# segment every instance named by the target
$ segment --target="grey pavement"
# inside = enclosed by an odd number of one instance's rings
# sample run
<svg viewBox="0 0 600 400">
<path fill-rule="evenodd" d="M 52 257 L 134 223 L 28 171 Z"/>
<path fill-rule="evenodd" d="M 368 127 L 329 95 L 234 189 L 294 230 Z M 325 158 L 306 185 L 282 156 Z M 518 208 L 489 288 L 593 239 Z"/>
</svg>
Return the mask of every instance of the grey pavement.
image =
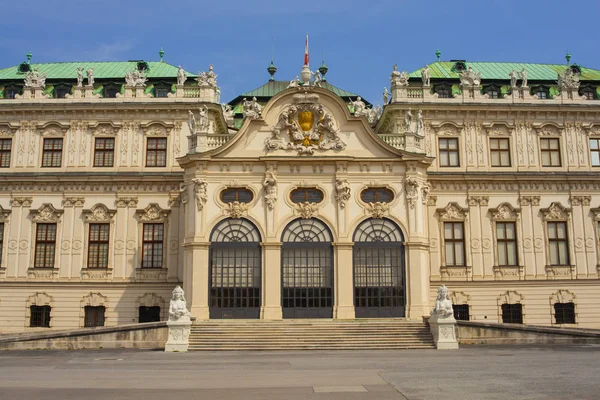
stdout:
<svg viewBox="0 0 600 400">
<path fill-rule="evenodd" d="M 176 400 L 199 399 L 215 400 L 228 399 L 260 400 L 363 399 L 420 399 L 467 400 L 476 399 L 600 399 L 600 345 L 539 346 L 463 346 L 457 351 L 424 350 L 317 352 L 222 352 L 166 353 L 158 351 L 122 350 L 36 351 L 0 351 L 0 399 L 62 399 L 111 400 L 134 399 L 171 399 Z"/>
</svg>

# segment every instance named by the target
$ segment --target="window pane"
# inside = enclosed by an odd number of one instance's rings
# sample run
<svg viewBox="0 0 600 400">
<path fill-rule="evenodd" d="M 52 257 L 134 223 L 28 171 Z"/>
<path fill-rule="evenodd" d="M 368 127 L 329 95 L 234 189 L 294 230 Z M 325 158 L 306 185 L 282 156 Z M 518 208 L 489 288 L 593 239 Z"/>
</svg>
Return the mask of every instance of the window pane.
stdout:
<svg viewBox="0 0 600 400">
<path fill-rule="evenodd" d="M 508 257 L 506 265 L 518 265 L 517 261 L 516 252 L 516 243 L 514 242 L 508 242 L 506 243 L 507 257 Z"/>
<path fill-rule="evenodd" d="M 559 261 L 560 265 L 567 265 L 569 264 L 568 257 L 568 250 L 567 243 L 563 241 L 559 242 L 558 243 L 559 257 Z"/>
<path fill-rule="evenodd" d="M 446 252 L 446 264 L 449 265 L 454 265 L 454 247 L 452 242 L 446 242 L 445 246 Z"/>
<path fill-rule="evenodd" d="M 461 265 L 459 266 L 465 265 L 464 258 L 464 249 L 463 242 L 456 242 L 455 245 L 455 254 L 456 260 L 455 265 Z"/>
<path fill-rule="evenodd" d="M 457 150 L 458 148 L 458 139 L 448 139 L 448 148 L 453 150 Z"/>
<path fill-rule="evenodd" d="M 506 250 L 506 243 L 502 242 L 498 242 L 498 264 L 501 265 L 507 265 Z"/>
<path fill-rule="evenodd" d="M 596 151 L 593 151 L 591 154 L 591 162 L 593 166 L 600 166 L 600 152 Z"/>
<path fill-rule="evenodd" d="M 458 152 L 453 152 L 449 154 L 449 166 L 457 166 L 459 165 L 459 161 Z"/>
<path fill-rule="evenodd" d="M 500 239 L 505 239 L 505 224 L 503 223 L 498 223 L 496 224 L 497 230 L 497 238 Z"/>
<path fill-rule="evenodd" d="M 556 223 L 556 227 L 557 237 L 560 239 L 564 239 L 567 237 L 566 228 L 566 224 L 562 222 L 558 223 Z"/>
<path fill-rule="evenodd" d="M 513 223 L 508 223 L 504 224 L 506 232 L 506 238 L 509 239 L 515 239 L 515 224 Z"/>
<path fill-rule="evenodd" d="M 549 243 L 550 257 L 550 264 L 553 265 L 560 265 L 560 264 L 558 256 L 558 246 L 557 242 L 551 242 Z"/>
<path fill-rule="evenodd" d="M 452 223 L 445 223 L 444 228 L 445 235 L 445 239 L 451 239 L 453 238 L 452 233 L 453 230 Z"/>
<path fill-rule="evenodd" d="M 447 152 L 441 152 L 440 155 L 440 166 L 449 166 L 449 157 Z"/>
<path fill-rule="evenodd" d="M 463 237 L 463 227 L 462 223 L 454 223 L 454 238 L 457 239 L 462 239 Z"/>
<path fill-rule="evenodd" d="M 590 139 L 590 149 L 599 149 L 599 140 L 597 139 Z"/>
</svg>

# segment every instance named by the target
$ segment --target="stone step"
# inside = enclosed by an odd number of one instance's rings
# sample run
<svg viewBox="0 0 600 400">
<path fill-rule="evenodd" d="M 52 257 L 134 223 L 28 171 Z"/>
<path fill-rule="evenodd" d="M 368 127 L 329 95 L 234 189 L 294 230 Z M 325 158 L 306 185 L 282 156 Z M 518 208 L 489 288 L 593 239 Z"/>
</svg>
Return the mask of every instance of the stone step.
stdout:
<svg viewBox="0 0 600 400">
<path fill-rule="evenodd" d="M 432 349 L 436 348 L 433 344 L 429 345 L 421 345 L 411 344 L 409 345 L 392 345 L 372 347 L 363 345 L 353 346 L 325 346 L 321 345 L 309 346 L 287 346 L 283 347 L 273 346 L 262 346 L 262 347 L 247 345 L 239 347 L 223 346 L 214 346 L 198 347 L 190 346 L 187 351 L 287 351 L 310 350 L 326 351 L 329 350 L 335 351 L 344 350 L 354 351 L 359 350 L 394 350 L 417 349 Z"/>
</svg>

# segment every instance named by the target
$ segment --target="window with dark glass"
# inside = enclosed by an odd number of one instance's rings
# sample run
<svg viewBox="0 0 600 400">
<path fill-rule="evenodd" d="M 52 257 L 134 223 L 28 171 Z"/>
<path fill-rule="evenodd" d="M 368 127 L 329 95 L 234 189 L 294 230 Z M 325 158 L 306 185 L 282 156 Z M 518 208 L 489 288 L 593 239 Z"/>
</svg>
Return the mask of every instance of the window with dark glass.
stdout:
<svg viewBox="0 0 600 400">
<path fill-rule="evenodd" d="M 589 142 L 590 146 L 590 151 L 591 165 L 594 166 L 600 166 L 600 139 L 596 138 L 592 138 Z"/>
<path fill-rule="evenodd" d="M 169 88 L 163 87 L 155 87 L 155 97 L 160 98 L 164 98 L 168 97 L 168 93 L 170 92 Z"/>
<path fill-rule="evenodd" d="M 575 313 L 575 305 L 572 301 L 568 303 L 554 303 L 555 321 L 556 324 L 576 324 Z"/>
<path fill-rule="evenodd" d="M 10 139 L 0 139 L 0 168 L 9 168 L 10 166 L 11 154 L 12 143 L 12 139 L 8 138 Z"/>
<path fill-rule="evenodd" d="M 516 227 L 515 222 L 497 222 L 496 225 L 497 250 L 498 254 L 498 266 L 518 266 Z"/>
<path fill-rule="evenodd" d="M 39 306 L 32 305 L 30 308 L 30 327 L 44 327 L 49 328 L 50 326 L 51 311 L 51 307 L 47 305 L 45 306 Z"/>
<path fill-rule="evenodd" d="M 491 86 L 487 86 L 484 90 L 484 93 L 488 95 L 488 98 L 493 99 L 497 99 L 501 97 L 501 93 L 500 88 L 494 85 L 489 85 Z"/>
<path fill-rule="evenodd" d="M 19 88 L 15 87 L 7 87 L 5 90 L 4 94 L 4 98 L 7 99 L 15 99 L 17 94 L 20 94 L 21 92 Z"/>
<path fill-rule="evenodd" d="M 253 193 L 249 189 L 243 188 L 227 188 L 222 191 L 220 195 L 222 202 L 227 203 L 232 203 L 236 201 L 242 203 L 248 203 L 252 201 L 253 197 Z"/>
<path fill-rule="evenodd" d="M 167 138 L 148 138 L 147 141 L 146 164 L 147 167 L 162 167 L 166 166 L 166 165 Z"/>
<path fill-rule="evenodd" d="M 160 321 L 160 312 L 161 310 L 159 306 L 140 306 L 138 312 L 138 319 L 139 323 L 152 322 L 156 322 Z"/>
<path fill-rule="evenodd" d="M 162 268 L 163 264 L 163 235 L 164 225 L 161 223 L 155 223 L 151 224 L 143 224 L 143 233 L 142 256 L 142 268 Z"/>
<path fill-rule="evenodd" d="M 36 226 L 36 239 L 34 263 L 34 268 L 54 268 L 55 260 L 56 236 L 57 224 L 44 224 L 38 223 Z"/>
<path fill-rule="evenodd" d="M 120 91 L 120 88 L 116 86 L 112 85 L 108 86 L 107 85 L 104 89 L 104 98 L 116 98 L 117 93 L 121 92 Z"/>
<path fill-rule="evenodd" d="M 561 166 L 560 143 L 558 138 L 541 138 L 540 141 L 541 152 L 542 162 L 542 166 L 547 167 L 557 167 Z"/>
<path fill-rule="evenodd" d="M 596 88 L 587 86 L 588 87 L 581 88 L 579 92 L 580 96 L 584 97 L 588 100 L 595 100 L 597 97 Z"/>
<path fill-rule="evenodd" d="M 305 188 L 298 188 L 293 190 L 290 194 L 291 201 L 295 203 L 303 203 L 307 202 L 312 203 L 319 203 L 323 201 L 324 195 L 322 191 L 316 188 L 312 187 L 307 187 Z"/>
<path fill-rule="evenodd" d="M 454 314 L 454 318 L 457 320 L 463 320 L 468 321 L 470 320 L 469 309 L 469 305 L 467 304 L 455 304 L 451 307 L 453 307 Z"/>
<path fill-rule="evenodd" d="M 85 314 L 84 319 L 84 327 L 99 327 L 104 326 L 105 318 L 105 306 L 86 306 L 84 309 Z"/>
<path fill-rule="evenodd" d="M 510 323 L 521 324 L 523 323 L 522 304 L 502 304 L 502 323 Z"/>
<path fill-rule="evenodd" d="M 115 138 L 95 138 L 94 155 L 94 167 L 112 167 L 114 164 L 114 156 Z"/>
<path fill-rule="evenodd" d="M 440 166 L 445 167 L 459 167 L 459 159 L 458 138 L 439 138 L 439 160 Z"/>
<path fill-rule="evenodd" d="M 54 89 L 54 98 L 65 98 L 67 94 L 71 93 L 70 92 L 70 87 L 65 85 L 56 85 Z"/>
<path fill-rule="evenodd" d="M 387 203 L 391 202 L 394 198 L 394 193 L 390 189 L 382 187 L 373 187 L 365 189 L 361 193 L 361 200 L 366 203 L 377 203 L 375 202 Z"/>
<path fill-rule="evenodd" d="M 534 94 L 538 96 L 539 99 L 545 99 L 549 98 L 549 93 L 547 88 L 540 86 L 535 89 Z"/>
<path fill-rule="evenodd" d="M 563 221 L 555 222 L 557 221 L 547 221 L 548 239 L 549 241 L 550 265 L 570 265 L 569 254 L 569 249 L 567 229 L 567 224 Z"/>
<path fill-rule="evenodd" d="M 42 167 L 61 167 L 62 162 L 63 138 L 45 138 L 43 144 Z"/>
<path fill-rule="evenodd" d="M 434 91 L 438 96 L 438 98 L 450 98 L 452 97 L 451 88 L 450 86 L 442 85 L 438 85 L 434 87 Z"/>
<path fill-rule="evenodd" d="M 109 238 L 110 224 L 104 223 L 106 224 L 89 224 L 88 261 L 88 268 L 108 268 Z"/>
<path fill-rule="evenodd" d="M 508 138 L 490 138 L 491 165 L 495 167 L 511 167 L 510 147 L 510 143 Z"/>
<path fill-rule="evenodd" d="M 466 266 L 465 257 L 464 222 L 444 222 L 444 232 L 446 264 L 448 266 Z"/>
</svg>

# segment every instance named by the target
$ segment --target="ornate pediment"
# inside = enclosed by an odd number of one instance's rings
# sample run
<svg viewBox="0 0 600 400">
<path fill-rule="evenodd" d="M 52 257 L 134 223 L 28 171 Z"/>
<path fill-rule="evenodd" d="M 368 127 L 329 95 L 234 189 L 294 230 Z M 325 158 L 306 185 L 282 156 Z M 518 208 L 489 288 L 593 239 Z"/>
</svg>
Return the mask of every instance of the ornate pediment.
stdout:
<svg viewBox="0 0 600 400">
<path fill-rule="evenodd" d="M 442 220 L 458 220 L 462 221 L 467 219 L 468 208 L 462 208 L 459 204 L 455 202 L 451 202 L 444 208 L 437 209 L 438 214 Z"/>
<path fill-rule="evenodd" d="M 438 126 L 435 130 L 436 134 L 440 136 L 457 136 L 461 133 L 460 132 L 461 129 L 457 126 L 453 124 L 449 123 L 443 123 L 442 125 Z"/>
<path fill-rule="evenodd" d="M 159 205 L 155 203 L 150 203 L 145 209 L 141 210 L 136 210 L 136 214 L 140 222 L 164 222 L 167 220 L 170 210 L 166 210 L 162 209 Z"/>
<path fill-rule="evenodd" d="M 550 300 L 552 304 L 557 303 L 574 303 L 576 299 L 576 295 L 570 291 L 565 289 L 561 289 L 554 293 L 550 296 Z"/>
<path fill-rule="evenodd" d="M 523 295 L 519 293 L 516 291 L 507 291 L 503 293 L 497 298 L 498 304 L 518 304 L 522 303 L 524 299 Z"/>
<path fill-rule="evenodd" d="M 64 211 L 55 209 L 53 205 L 48 203 L 44 203 L 38 210 L 30 210 L 31 217 L 33 222 L 38 223 L 57 223 L 60 219 Z"/>
<path fill-rule="evenodd" d="M 544 209 L 540 209 L 543 215 L 543 219 L 546 221 L 558 220 L 561 221 L 568 220 L 571 212 L 570 208 L 563 207 L 560 202 L 553 202 L 549 207 Z"/>
<path fill-rule="evenodd" d="M 154 123 L 144 128 L 144 134 L 148 136 L 166 136 L 169 134 L 169 130 L 164 126 L 163 125 Z"/>
<path fill-rule="evenodd" d="M 277 124 L 273 128 L 271 137 L 265 140 L 266 150 L 275 150 L 279 149 L 296 151 L 300 154 L 312 155 L 318 150 L 343 150 L 347 144 L 340 139 L 338 125 L 330 113 L 328 113 L 320 103 L 318 94 L 306 92 L 294 95 L 292 103 L 284 108 L 279 115 Z"/>
<path fill-rule="evenodd" d="M 118 129 L 118 128 L 109 123 L 103 123 L 95 126 L 92 130 L 92 134 L 95 136 L 116 136 Z"/>
<path fill-rule="evenodd" d="M 554 125 L 550 124 L 546 124 L 535 128 L 537 132 L 538 135 L 543 136 L 560 136 L 562 132 L 562 130 L 558 127 Z"/>
<path fill-rule="evenodd" d="M 502 136 L 511 136 L 513 131 L 513 129 L 504 124 L 494 124 L 486 128 L 486 131 L 489 136 L 495 136 L 493 137 Z"/>
<path fill-rule="evenodd" d="M 514 220 L 518 219 L 521 208 L 515 208 L 508 203 L 502 203 L 497 208 L 489 210 L 493 220 Z"/>
<path fill-rule="evenodd" d="M 57 123 L 50 123 L 41 127 L 40 130 L 41 135 L 47 137 L 60 137 L 64 136 L 68 129 L 68 127 L 67 126 L 63 126 Z"/>
<path fill-rule="evenodd" d="M 14 127 L 7 123 L 0 123 L 0 137 L 5 136 L 13 136 L 18 129 L 18 127 Z"/>
<path fill-rule="evenodd" d="M 96 204 L 89 210 L 83 210 L 82 214 L 85 222 L 111 222 L 117 211 L 108 209 L 109 208 L 102 204 Z"/>
</svg>

